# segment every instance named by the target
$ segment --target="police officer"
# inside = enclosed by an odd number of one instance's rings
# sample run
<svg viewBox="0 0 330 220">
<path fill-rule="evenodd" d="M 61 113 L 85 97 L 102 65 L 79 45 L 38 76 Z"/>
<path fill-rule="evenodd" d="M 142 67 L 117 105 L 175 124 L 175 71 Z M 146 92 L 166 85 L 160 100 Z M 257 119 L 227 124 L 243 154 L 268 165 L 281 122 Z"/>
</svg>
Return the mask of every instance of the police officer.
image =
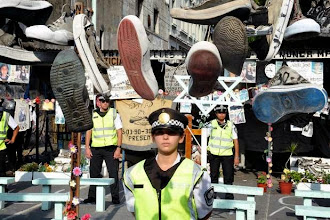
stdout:
<svg viewBox="0 0 330 220">
<path fill-rule="evenodd" d="M 210 178 L 206 171 L 189 159 L 181 158 L 177 150 L 178 144 L 184 142 L 184 130 L 188 123 L 187 118 L 174 110 L 167 108 L 162 108 L 150 114 L 148 120 L 152 127 L 151 131 L 153 142 L 157 145 L 158 153 L 155 157 L 144 160 L 126 170 L 124 177 L 124 189 L 126 200 L 127 209 L 135 215 L 136 219 L 207 219 L 211 214 L 213 202 L 213 187 L 211 187 Z"/>
<path fill-rule="evenodd" d="M 10 114 L 2 109 L 2 107 L 0 107 L 0 134 L 0 177 L 5 177 L 6 175 L 6 150 L 7 146 L 14 143 L 16 139 L 19 130 L 19 126 Z M 9 128 L 10 127 L 13 131 L 13 133 L 11 139 L 7 139 L 7 132 Z"/>
<path fill-rule="evenodd" d="M 113 108 L 109 108 L 110 102 L 109 98 L 104 96 L 98 96 L 99 104 L 99 108 L 93 111 L 93 129 L 86 131 L 86 138 L 85 142 L 86 148 L 85 156 L 90 159 L 90 178 L 97 178 L 101 177 L 101 172 L 103 160 L 105 160 L 106 165 L 109 173 L 109 177 L 115 179 L 115 183 L 110 186 L 112 198 L 112 203 L 116 204 L 120 204 L 119 191 L 119 181 L 118 177 L 119 161 L 121 151 L 120 147 L 122 143 L 122 122 L 119 113 Z M 96 199 L 96 186 L 90 186 L 89 191 L 88 198 L 84 200 L 84 203 L 95 203 Z M 91 139 L 92 137 L 92 143 L 90 147 Z"/>
<path fill-rule="evenodd" d="M 220 164 L 222 164 L 223 175 L 224 179 L 224 184 L 232 185 L 234 181 L 234 165 L 239 165 L 239 146 L 238 139 L 237 130 L 234 124 L 230 121 L 226 120 L 227 110 L 227 106 L 219 105 L 214 108 L 214 110 L 217 118 L 211 121 L 211 133 L 208 144 L 209 157 L 211 177 L 211 183 L 218 183 L 219 176 L 219 172 Z M 228 199 L 232 199 L 234 198 L 233 194 L 226 193 L 225 198 Z M 234 153 L 232 152 L 234 147 Z"/>
</svg>

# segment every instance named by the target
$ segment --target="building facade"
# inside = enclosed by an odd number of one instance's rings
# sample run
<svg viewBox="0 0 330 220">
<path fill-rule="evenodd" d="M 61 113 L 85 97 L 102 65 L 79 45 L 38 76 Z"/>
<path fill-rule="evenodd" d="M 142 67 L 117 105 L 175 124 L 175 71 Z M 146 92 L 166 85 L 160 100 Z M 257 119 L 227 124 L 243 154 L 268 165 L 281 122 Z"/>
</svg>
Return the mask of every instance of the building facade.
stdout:
<svg viewBox="0 0 330 220">
<path fill-rule="evenodd" d="M 170 43 L 170 49 L 174 49 L 188 51 L 193 44 L 206 39 L 207 32 L 208 26 L 206 25 L 201 25 L 184 22 L 176 19 L 170 18 L 171 25 L 169 41 Z M 204 0 L 165 0 L 169 2 L 170 8 L 191 7 L 195 6 L 201 3 Z"/>
</svg>

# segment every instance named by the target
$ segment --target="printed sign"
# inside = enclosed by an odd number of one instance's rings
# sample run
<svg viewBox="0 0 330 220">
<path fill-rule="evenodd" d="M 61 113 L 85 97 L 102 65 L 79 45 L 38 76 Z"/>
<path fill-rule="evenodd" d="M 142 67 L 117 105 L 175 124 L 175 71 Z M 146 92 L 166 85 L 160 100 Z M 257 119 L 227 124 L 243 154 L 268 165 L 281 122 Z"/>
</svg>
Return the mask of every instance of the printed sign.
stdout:
<svg viewBox="0 0 330 220">
<path fill-rule="evenodd" d="M 136 147 L 136 148 L 146 146 L 152 144 L 151 131 L 151 127 L 147 119 L 150 114 L 154 111 L 161 108 L 171 108 L 172 104 L 172 100 L 160 99 L 156 99 L 152 101 L 145 100 L 144 99 L 142 103 L 138 103 L 132 100 L 126 100 L 116 101 L 116 108 L 121 116 L 122 121 L 123 125 L 123 138 L 122 143 L 128 145 Z"/>
<path fill-rule="evenodd" d="M 180 85 L 174 77 L 174 75 L 181 75 L 188 76 L 187 70 L 185 65 L 181 65 L 176 67 L 165 65 L 165 74 L 164 78 L 165 86 L 165 91 L 169 93 L 168 95 L 171 96 L 177 96 L 177 93 L 182 91 L 182 87 Z M 189 79 L 185 79 L 183 80 L 188 86 L 189 80 Z"/>
<path fill-rule="evenodd" d="M 111 95 L 110 99 L 126 99 L 137 98 L 141 98 L 135 91 L 131 85 L 123 66 L 111 66 L 107 71 L 110 79 L 112 88 L 111 91 Z"/>
</svg>

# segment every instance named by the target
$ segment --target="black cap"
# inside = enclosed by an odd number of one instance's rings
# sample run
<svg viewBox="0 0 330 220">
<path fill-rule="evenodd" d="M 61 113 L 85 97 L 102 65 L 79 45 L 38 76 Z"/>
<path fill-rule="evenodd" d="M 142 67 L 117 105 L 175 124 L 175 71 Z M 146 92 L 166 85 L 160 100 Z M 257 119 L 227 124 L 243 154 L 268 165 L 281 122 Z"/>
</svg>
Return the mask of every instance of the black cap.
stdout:
<svg viewBox="0 0 330 220">
<path fill-rule="evenodd" d="M 188 123 L 188 119 L 182 114 L 172 109 L 168 108 L 162 108 L 160 109 L 155 111 L 149 115 L 148 120 L 152 128 L 152 133 L 159 129 L 169 129 L 175 131 L 179 133 L 183 133 L 183 132 L 186 127 Z"/>
<path fill-rule="evenodd" d="M 221 113 L 227 113 L 227 107 L 223 105 L 218 105 L 214 108 L 214 112 L 215 112 L 218 113 L 216 112 Z"/>
</svg>

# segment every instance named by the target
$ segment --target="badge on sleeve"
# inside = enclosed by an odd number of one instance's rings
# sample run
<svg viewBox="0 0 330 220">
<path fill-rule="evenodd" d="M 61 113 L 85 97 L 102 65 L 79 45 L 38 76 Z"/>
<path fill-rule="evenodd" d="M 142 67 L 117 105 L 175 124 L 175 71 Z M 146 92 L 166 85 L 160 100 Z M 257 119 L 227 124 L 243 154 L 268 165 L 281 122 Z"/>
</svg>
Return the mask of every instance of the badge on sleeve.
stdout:
<svg viewBox="0 0 330 220">
<path fill-rule="evenodd" d="M 211 187 L 204 193 L 204 196 L 206 203 L 208 206 L 212 206 L 213 205 L 214 197 L 214 189 L 215 188 Z"/>
</svg>

